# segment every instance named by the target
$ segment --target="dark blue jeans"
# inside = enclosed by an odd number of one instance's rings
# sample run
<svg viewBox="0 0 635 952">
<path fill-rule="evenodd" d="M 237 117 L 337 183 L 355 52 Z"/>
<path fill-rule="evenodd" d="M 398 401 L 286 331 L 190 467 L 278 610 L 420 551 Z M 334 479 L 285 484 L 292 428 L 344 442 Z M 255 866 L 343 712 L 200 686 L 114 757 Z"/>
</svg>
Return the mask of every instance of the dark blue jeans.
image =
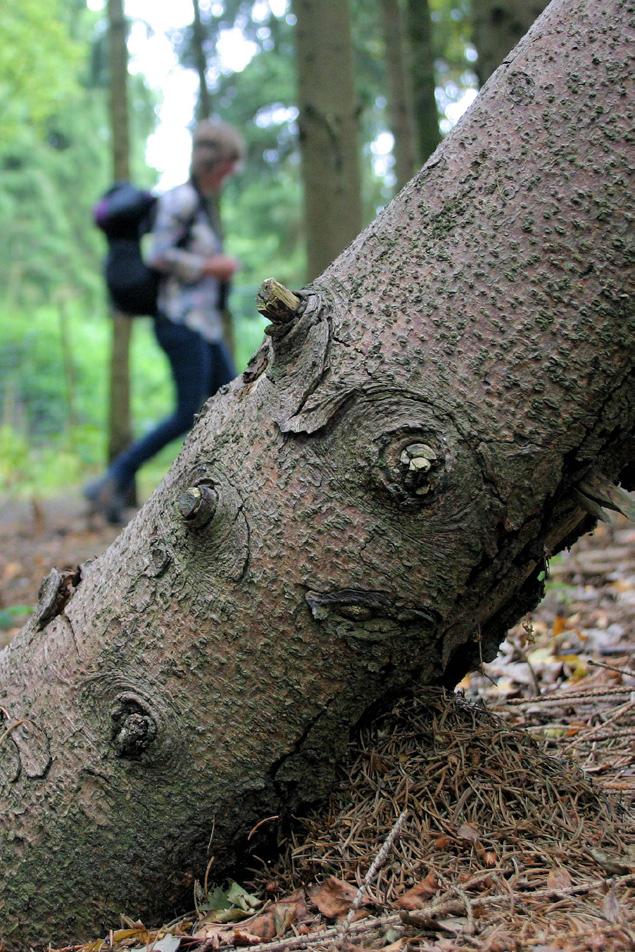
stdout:
<svg viewBox="0 0 635 952">
<path fill-rule="evenodd" d="M 210 343 L 186 326 L 177 324 L 163 317 L 157 317 L 154 327 L 157 341 L 169 360 L 176 393 L 176 407 L 173 413 L 161 421 L 149 432 L 130 446 L 115 459 L 109 468 L 110 475 L 114 477 L 120 488 L 125 489 L 132 480 L 139 467 L 168 444 L 191 429 L 195 416 L 206 399 L 236 376 L 235 367 L 226 345 L 221 341 Z"/>
</svg>

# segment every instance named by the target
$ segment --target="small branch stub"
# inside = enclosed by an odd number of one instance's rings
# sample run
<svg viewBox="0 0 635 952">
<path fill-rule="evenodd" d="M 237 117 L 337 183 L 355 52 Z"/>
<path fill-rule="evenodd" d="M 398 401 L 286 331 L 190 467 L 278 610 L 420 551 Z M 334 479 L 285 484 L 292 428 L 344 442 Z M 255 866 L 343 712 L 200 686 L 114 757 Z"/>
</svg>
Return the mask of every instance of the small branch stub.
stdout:
<svg viewBox="0 0 635 952">
<path fill-rule="evenodd" d="M 112 723 L 112 732 L 111 737 L 113 746 L 118 757 L 129 758 L 137 758 L 156 740 L 158 732 L 157 724 L 152 713 L 141 699 L 131 694 L 125 694 L 118 697 L 110 712 Z"/>
<path fill-rule="evenodd" d="M 283 324 L 287 323 L 297 316 L 303 300 L 272 277 L 263 282 L 257 294 L 256 301 L 257 310 L 270 321 L 275 324 Z"/>
<path fill-rule="evenodd" d="M 113 740 L 114 747 L 119 757 L 137 757 L 152 743 L 156 734 L 156 726 L 151 718 L 138 713 L 132 713 L 125 720 Z"/>
<path fill-rule="evenodd" d="M 218 502 L 217 493 L 209 486 L 193 486 L 188 488 L 180 494 L 177 500 L 177 508 L 184 522 L 191 528 L 202 527 L 211 521 L 214 516 Z"/>
<path fill-rule="evenodd" d="M 403 468 L 404 485 L 416 495 L 421 496 L 426 495 L 431 489 L 429 478 L 430 471 L 437 460 L 437 454 L 431 447 L 423 443 L 416 443 L 407 446 L 400 455 L 400 462 Z"/>
</svg>

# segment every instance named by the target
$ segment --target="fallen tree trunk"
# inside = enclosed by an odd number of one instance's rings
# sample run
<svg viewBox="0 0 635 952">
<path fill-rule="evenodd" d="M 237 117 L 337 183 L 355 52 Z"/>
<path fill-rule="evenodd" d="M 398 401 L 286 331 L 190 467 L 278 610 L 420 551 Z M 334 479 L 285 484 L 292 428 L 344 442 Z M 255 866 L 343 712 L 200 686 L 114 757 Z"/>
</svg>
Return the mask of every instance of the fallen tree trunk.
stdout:
<svg viewBox="0 0 635 952">
<path fill-rule="evenodd" d="M 555 0 L 461 123 L 406 189 L 299 299 L 262 303 L 272 317 L 271 334 L 246 373 L 210 403 L 164 482 L 105 555 L 74 573 L 50 573 L 32 620 L 0 658 L 0 933 L 9 949 L 87 937 L 124 911 L 147 919 L 167 914 L 214 854 L 216 871 L 227 867 L 257 820 L 324 796 L 352 726 L 391 698 L 423 684 L 452 684 L 481 657 L 491 658 L 508 625 L 540 598 L 545 559 L 588 525 L 584 506 L 610 502 L 606 479 L 588 480 L 593 466 L 612 479 L 626 463 L 633 420 L 628 300 L 624 288 L 628 211 L 627 4 Z"/>
</svg>

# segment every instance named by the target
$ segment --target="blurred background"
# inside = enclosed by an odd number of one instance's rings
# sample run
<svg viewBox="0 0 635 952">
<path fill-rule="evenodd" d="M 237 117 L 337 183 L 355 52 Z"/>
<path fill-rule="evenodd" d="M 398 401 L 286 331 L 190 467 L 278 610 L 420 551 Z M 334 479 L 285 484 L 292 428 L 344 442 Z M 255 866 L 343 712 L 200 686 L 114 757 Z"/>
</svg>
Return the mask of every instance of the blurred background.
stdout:
<svg viewBox="0 0 635 952">
<path fill-rule="evenodd" d="M 301 109 L 311 113 L 311 84 L 322 86 L 310 63 L 335 78 L 338 104 L 355 119 L 352 133 L 335 122 L 329 133 L 352 158 L 358 174 L 354 210 L 340 210 L 349 233 L 334 238 L 342 247 L 371 219 L 423 162 L 476 96 L 478 88 L 546 3 L 494 0 L 354 0 L 336 4 L 281 0 L 89 0 L 4 0 L 0 14 L 3 43 L 0 71 L 0 503 L 62 494 L 102 468 L 113 442 L 140 434 L 169 409 L 171 379 L 146 317 L 123 322 L 113 320 L 101 275 L 105 241 L 92 222 L 91 207 L 114 179 L 126 178 L 159 192 L 187 179 L 191 130 L 197 118 L 213 114 L 237 126 L 247 139 L 248 160 L 223 193 L 222 218 L 226 250 L 243 262 L 230 298 L 231 328 L 238 368 L 242 370 L 262 339 L 263 322 L 255 310 L 253 298 L 262 279 L 272 275 L 291 288 L 300 288 L 334 256 L 326 247 L 324 260 L 307 258 L 313 228 L 329 229 L 328 222 L 306 221 L 304 194 L 325 185 L 300 152 Z M 179 449 L 173 445 L 141 472 L 140 498 L 147 496 Z M 312 146 L 309 123 L 302 149 Z"/>
</svg>

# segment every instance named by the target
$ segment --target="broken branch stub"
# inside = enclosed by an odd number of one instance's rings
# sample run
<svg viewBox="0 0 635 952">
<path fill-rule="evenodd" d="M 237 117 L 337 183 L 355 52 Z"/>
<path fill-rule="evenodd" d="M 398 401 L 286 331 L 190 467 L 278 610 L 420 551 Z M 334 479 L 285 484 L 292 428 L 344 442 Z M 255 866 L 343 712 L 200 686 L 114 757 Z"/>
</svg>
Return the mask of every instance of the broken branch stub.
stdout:
<svg viewBox="0 0 635 952">
<path fill-rule="evenodd" d="M 302 299 L 272 277 L 264 280 L 257 294 L 256 300 L 257 310 L 270 321 L 275 324 L 284 324 L 294 319 L 299 313 Z"/>
</svg>

